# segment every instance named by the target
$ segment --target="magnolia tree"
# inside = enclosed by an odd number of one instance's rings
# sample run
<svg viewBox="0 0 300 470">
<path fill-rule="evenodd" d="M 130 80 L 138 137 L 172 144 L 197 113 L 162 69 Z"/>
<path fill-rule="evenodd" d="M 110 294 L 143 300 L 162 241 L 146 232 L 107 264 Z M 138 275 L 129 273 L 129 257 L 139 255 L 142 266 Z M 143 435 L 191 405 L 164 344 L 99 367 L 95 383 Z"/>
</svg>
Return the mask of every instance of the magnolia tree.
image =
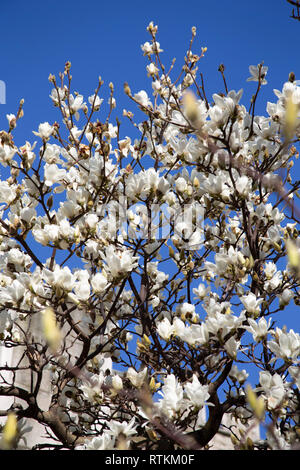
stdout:
<svg viewBox="0 0 300 470">
<path fill-rule="evenodd" d="M 224 82 L 224 93 L 213 94 L 211 103 L 206 96 L 203 75 L 197 78 L 198 66 L 207 48 L 198 55 L 192 52 L 195 29 L 179 75 L 172 79 L 173 67 L 163 66 L 156 25 L 149 23 L 150 40 L 142 45 L 153 90 L 134 93 L 126 82 L 124 91 L 144 120 L 137 125 L 132 111 L 122 110 L 135 137 L 120 139 L 120 121 L 111 122 L 116 104 L 113 84 L 110 88 L 108 116 L 103 118 L 102 79 L 89 99 L 71 90 L 70 62 L 57 79 L 50 74 L 51 99 L 61 117 L 61 122 L 39 124 L 36 142 L 17 147 L 12 134 L 23 114 L 23 101 L 16 115 L 8 114 L 9 130 L 1 132 L 0 160 L 6 175 L 0 184 L 1 217 L 0 222 L 1 275 L 0 300 L 1 347 L 17 361 L 1 360 L 0 396 L 14 399 L 9 409 L 3 408 L 2 447 L 18 448 L 29 431 L 26 418 L 40 422 L 51 441 L 34 446 L 62 449 L 208 449 L 225 416 L 235 449 L 294 449 L 299 445 L 299 370 L 300 336 L 295 330 L 277 326 L 286 309 L 297 309 L 299 294 L 300 243 L 298 238 L 299 210 L 294 202 L 300 183 L 291 179 L 294 160 L 298 157 L 300 90 L 292 72 L 273 102 L 267 102 L 267 116 L 254 114 L 260 88 L 266 84 L 267 66 L 249 66 L 254 93 L 248 109 L 240 103 L 242 91 L 228 91 L 223 64 L 218 67 Z M 47 409 L 40 406 L 38 396 L 46 377 L 49 388 Z M 249 439 L 249 430 L 259 424 L 262 431 L 259 441 Z M 21 371 L 31 377 L 26 387 L 17 378 Z"/>
</svg>

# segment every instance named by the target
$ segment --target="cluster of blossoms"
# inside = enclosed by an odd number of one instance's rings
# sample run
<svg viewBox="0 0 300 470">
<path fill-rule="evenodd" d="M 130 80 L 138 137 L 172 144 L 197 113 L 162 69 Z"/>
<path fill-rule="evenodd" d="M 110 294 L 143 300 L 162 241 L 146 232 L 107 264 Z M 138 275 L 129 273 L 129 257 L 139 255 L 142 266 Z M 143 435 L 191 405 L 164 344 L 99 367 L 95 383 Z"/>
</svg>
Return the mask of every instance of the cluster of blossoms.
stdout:
<svg viewBox="0 0 300 470">
<path fill-rule="evenodd" d="M 225 93 L 214 93 L 209 104 L 203 84 L 197 84 L 197 70 L 207 48 L 197 55 L 191 49 L 196 32 L 192 29 L 192 39 L 179 80 L 173 80 L 162 64 L 160 44 L 156 41 L 157 27 L 150 23 L 148 29 L 152 40 L 142 45 L 143 53 L 149 61 L 147 73 L 152 83 L 152 91 L 132 93 L 128 83 L 123 87 L 126 94 L 145 116 L 142 123 L 134 124 L 132 111 L 124 110 L 122 115 L 135 125 L 135 139 L 120 136 L 120 122 L 110 123 L 116 103 L 111 83 L 106 119 L 104 99 L 99 97 L 103 83 L 100 77 L 96 92 L 85 101 L 82 95 L 71 92 L 71 63 L 67 62 L 59 82 L 50 74 L 51 99 L 61 114 L 63 124 L 43 122 L 34 133 L 38 141 L 17 147 L 12 134 L 23 114 L 23 100 L 16 115 L 8 114 L 9 130 L 0 132 L 0 161 L 7 175 L 0 183 L 0 347 L 25 352 L 14 365 L 0 364 L 0 395 L 10 395 L 16 375 L 11 371 L 31 369 L 34 378 L 30 390 L 14 387 L 15 395 L 28 405 L 17 409 L 17 418 L 30 418 L 42 423 L 63 449 L 139 449 L 182 448 L 208 448 L 225 415 L 229 415 L 234 429 L 269 415 L 266 439 L 251 443 L 243 438 L 233 438 L 236 448 L 291 448 L 299 443 L 299 371 L 300 337 L 295 331 L 275 324 L 284 309 L 299 302 L 299 273 L 293 259 L 286 259 L 288 242 L 292 243 L 300 261 L 299 215 L 294 201 L 300 182 L 292 180 L 292 168 L 298 155 L 296 145 L 300 138 L 300 88 L 291 74 L 281 91 L 275 90 L 276 102 L 267 104 L 267 116 L 255 116 L 255 105 L 261 86 L 266 84 L 267 66 L 250 66 L 251 80 L 257 83 L 257 89 L 249 110 L 240 103 L 243 91 L 227 90 L 223 64 L 219 69 L 224 79 Z M 49 379 L 49 404 L 46 411 L 41 409 L 38 399 L 39 389 L 46 375 Z M 249 379 L 255 382 L 257 402 L 247 399 L 246 387 Z M 263 403 L 263 413 L 258 412 L 255 403 Z"/>
</svg>

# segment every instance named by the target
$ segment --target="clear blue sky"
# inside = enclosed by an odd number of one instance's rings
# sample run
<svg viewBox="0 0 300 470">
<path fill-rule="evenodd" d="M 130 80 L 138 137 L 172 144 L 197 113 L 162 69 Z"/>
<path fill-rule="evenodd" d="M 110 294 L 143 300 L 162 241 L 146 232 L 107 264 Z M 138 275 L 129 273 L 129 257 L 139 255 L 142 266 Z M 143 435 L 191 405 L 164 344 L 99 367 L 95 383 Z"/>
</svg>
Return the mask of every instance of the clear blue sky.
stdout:
<svg viewBox="0 0 300 470">
<path fill-rule="evenodd" d="M 123 85 L 126 80 L 134 93 L 146 88 L 151 94 L 151 83 L 146 74 L 147 59 L 143 57 L 140 45 L 151 38 L 145 30 L 151 20 L 159 27 L 158 39 L 164 52 L 161 56 L 167 66 L 175 56 L 179 65 L 188 48 L 192 26 L 197 26 L 197 35 L 192 51 L 198 54 L 205 45 L 208 49 L 206 55 L 199 66 L 204 75 L 208 100 L 214 92 L 223 91 L 223 83 L 218 68 L 220 63 L 225 64 L 228 88 L 237 90 L 244 88 L 243 103 L 248 107 L 249 99 L 256 89 L 254 82 L 247 83 L 249 65 L 263 61 L 269 68 L 267 78 L 268 84 L 263 87 L 256 108 L 257 112 L 264 114 L 267 101 L 275 100 L 273 88 L 281 89 L 291 70 L 300 79 L 299 45 L 300 23 L 290 18 L 292 7 L 284 0 L 254 0 L 247 2 L 240 0 L 215 1 L 193 0 L 154 0 L 146 2 L 133 0 L 125 2 L 119 0 L 111 1 L 87 0 L 83 2 L 66 0 L 57 1 L 17 0 L 13 2 L 2 0 L 0 38 L 1 47 L 0 80 L 5 81 L 7 89 L 6 104 L 0 106 L 0 128 L 7 128 L 6 113 L 16 113 L 20 99 L 25 98 L 24 117 L 18 124 L 15 134 L 16 144 L 23 145 L 26 139 L 32 142 L 37 138 L 31 133 L 44 121 L 54 122 L 60 116 L 49 97 L 51 89 L 48 77 L 51 72 L 57 76 L 68 59 L 72 64 L 73 84 L 76 90 L 85 95 L 85 99 L 95 91 L 99 74 L 105 80 L 105 103 L 108 95 L 108 84 L 111 80 L 115 85 L 117 104 L 116 115 L 122 120 L 122 108 L 136 110 L 123 91 Z M 292 313 L 288 326 L 296 329 L 299 324 Z M 130 135 L 130 129 L 126 123 L 120 135 Z"/>
</svg>

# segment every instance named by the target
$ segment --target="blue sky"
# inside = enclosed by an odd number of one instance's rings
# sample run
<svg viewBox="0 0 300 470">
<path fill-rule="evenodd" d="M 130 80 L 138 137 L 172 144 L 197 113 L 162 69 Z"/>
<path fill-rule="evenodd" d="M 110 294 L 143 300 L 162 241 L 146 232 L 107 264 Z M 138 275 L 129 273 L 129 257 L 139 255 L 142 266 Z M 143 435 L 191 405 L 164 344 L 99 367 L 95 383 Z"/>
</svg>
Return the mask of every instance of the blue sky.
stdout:
<svg viewBox="0 0 300 470">
<path fill-rule="evenodd" d="M 92 0 L 81 2 L 66 0 L 58 1 L 16 0 L 12 3 L 2 0 L 0 37 L 1 49 L 0 79 L 6 83 L 6 105 L 0 105 L 0 128 L 7 128 L 6 113 L 16 113 L 20 99 L 25 98 L 24 117 L 18 124 L 15 134 L 15 143 L 19 145 L 36 140 L 31 130 L 37 130 L 39 123 L 46 121 L 53 122 L 59 118 L 59 113 L 53 106 L 49 96 L 51 89 L 48 77 L 51 72 L 57 76 L 68 59 L 72 62 L 73 88 L 87 97 L 93 93 L 100 74 L 104 82 L 104 96 L 107 103 L 109 81 L 114 83 L 117 109 L 112 118 L 118 116 L 123 122 L 122 113 L 123 108 L 136 111 L 133 104 L 123 92 L 123 85 L 126 80 L 134 93 L 142 89 L 151 93 L 151 82 L 146 73 L 147 58 L 143 57 L 140 45 L 151 38 L 145 29 L 151 20 L 158 25 L 158 40 L 164 52 L 162 58 L 166 66 L 176 57 L 178 66 L 182 64 L 183 57 L 188 48 L 191 35 L 191 26 L 197 26 L 197 36 L 192 49 L 194 53 L 200 53 L 203 46 L 208 48 L 205 58 L 200 61 L 199 67 L 204 76 L 206 92 L 210 102 L 212 93 L 224 90 L 222 79 L 218 69 L 220 62 L 226 66 L 225 73 L 229 90 L 244 88 L 243 102 L 248 109 L 249 99 L 257 88 L 254 82 L 247 83 L 249 65 L 264 62 L 269 68 L 267 78 L 268 84 L 262 88 L 256 107 L 258 113 L 264 114 L 267 101 L 275 100 L 273 88 L 281 89 L 292 70 L 300 80 L 299 43 L 300 23 L 290 18 L 291 6 L 284 0 L 255 0 L 246 3 L 240 0 L 215 1 L 191 0 L 187 2 L 176 0 L 154 0 L 145 3 L 134 0 L 125 2 L 118 0 L 112 2 Z M 121 136 L 131 135 L 132 129 L 125 123 L 121 127 Z M 287 323 L 290 328 L 299 323 L 291 312 L 292 320 Z"/>
</svg>

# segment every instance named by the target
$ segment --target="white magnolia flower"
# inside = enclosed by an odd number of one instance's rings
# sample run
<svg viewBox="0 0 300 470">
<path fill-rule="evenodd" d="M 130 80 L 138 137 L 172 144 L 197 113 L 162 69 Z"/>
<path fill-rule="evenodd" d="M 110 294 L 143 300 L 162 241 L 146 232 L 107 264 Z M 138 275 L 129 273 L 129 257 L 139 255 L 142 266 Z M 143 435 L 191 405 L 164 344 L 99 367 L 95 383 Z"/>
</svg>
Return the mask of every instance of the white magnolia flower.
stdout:
<svg viewBox="0 0 300 470">
<path fill-rule="evenodd" d="M 95 98 L 95 94 L 88 98 L 89 104 L 90 102 L 91 106 L 94 105 L 94 110 L 97 111 L 99 110 L 101 105 L 103 101 L 103 99 L 99 99 L 101 98 L 97 95 Z"/>
<path fill-rule="evenodd" d="M 178 336 L 184 341 L 191 345 L 195 346 L 200 345 L 204 345 L 208 343 L 209 337 L 209 331 L 207 326 L 205 323 L 201 323 L 201 325 L 197 324 L 192 324 L 191 326 L 185 327 L 183 331 L 179 332 Z"/>
<path fill-rule="evenodd" d="M 251 191 L 252 187 L 252 181 L 245 175 L 240 176 L 235 183 L 236 188 L 239 194 L 244 197 L 247 197 Z"/>
<path fill-rule="evenodd" d="M 99 374 L 94 374 L 89 377 L 89 381 L 84 381 L 81 385 L 80 383 L 79 387 L 82 391 L 85 398 L 92 403 L 99 397 L 103 394 L 102 388 L 102 384 L 103 386 L 105 380 L 105 376 L 102 370 L 101 369 Z"/>
<path fill-rule="evenodd" d="M 129 422 L 125 421 L 120 422 L 115 420 L 111 420 L 108 424 L 109 429 L 108 431 L 113 437 L 117 437 L 121 434 L 126 437 L 129 438 L 137 433 L 136 429 L 137 425 L 137 423 L 135 426 L 135 417 L 133 417 Z"/>
<path fill-rule="evenodd" d="M 7 166 L 7 164 L 9 164 L 13 158 L 16 152 L 16 148 L 6 144 L 2 145 L 0 145 L 0 160 L 3 166 Z"/>
<path fill-rule="evenodd" d="M 129 367 L 126 375 L 132 384 L 134 386 L 138 388 L 142 387 L 146 379 L 147 375 L 147 368 L 145 368 L 139 372 L 137 372 L 131 367 Z"/>
<path fill-rule="evenodd" d="M 255 315 L 258 315 L 260 312 L 260 306 L 263 301 L 263 299 L 262 298 L 258 299 L 257 298 L 254 293 L 250 292 L 246 295 L 241 297 L 241 300 L 246 309 L 248 313 Z"/>
<path fill-rule="evenodd" d="M 105 251 L 103 258 L 107 265 L 105 268 L 110 274 L 114 278 L 118 278 L 123 276 L 127 273 L 132 271 L 137 265 L 138 257 L 132 255 L 131 250 L 116 250 L 111 244 Z"/>
<path fill-rule="evenodd" d="M 163 398 L 160 400 L 159 405 L 161 410 L 165 415 L 171 419 L 175 414 L 179 411 L 183 404 L 183 389 L 181 385 L 178 381 L 174 374 L 169 374 L 164 380 L 164 385 L 162 386 L 162 390 L 158 392 Z"/>
<path fill-rule="evenodd" d="M 63 102 L 65 99 L 67 91 L 67 87 L 65 86 L 62 88 L 57 88 L 59 89 L 53 88 L 51 91 L 50 97 L 56 106 L 59 105 L 59 102 Z"/>
<path fill-rule="evenodd" d="M 270 350 L 274 353 L 277 358 L 281 358 L 287 361 L 296 361 L 300 354 L 300 335 L 292 329 L 288 332 L 284 332 L 284 331 L 277 327 L 274 336 L 274 340 L 269 341 L 267 344 Z"/>
<path fill-rule="evenodd" d="M 54 131 L 54 127 L 49 124 L 48 122 L 43 122 L 45 123 L 41 123 L 38 128 L 38 132 L 34 131 L 33 132 L 34 134 L 38 136 L 42 139 L 46 141 L 48 140 L 53 133 Z"/>
<path fill-rule="evenodd" d="M 260 379 L 259 379 L 261 387 L 256 390 L 263 390 L 264 393 L 267 399 L 268 408 L 272 409 L 276 408 L 279 404 L 283 404 L 282 402 L 286 394 L 285 386 L 283 381 L 279 374 L 272 375 L 267 371 L 261 371 L 260 374 Z"/>
<path fill-rule="evenodd" d="M 199 408 L 199 409 L 203 407 L 210 396 L 208 390 L 209 386 L 207 385 L 201 385 L 196 375 L 194 373 L 192 382 L 189 382 L 184 385 L 184 390 L 187 397 L 195 407 Z"/>
<path fill-rule="evenodd" d="M 264 317 L 261 317 L 258 322 L 251 318 L 246 319 L 249 325 L 250 326 L 244 326 L 243 328 L 250 332 L 253 336 L 254 341 L 258 342 L 262 341 L 266 337 L 269 332 L 269 330 L 271 322 L 271 317 L 268 322 L 268 324 Z"/>
<path fill-rule="evenodd" d="M 240 345 L 240 341 L 235 340 L 235 339 L 236 338 L 232 337 L 225 343 L 224 348 L 229 356 L 233 359 L 236 359 L 238 350 L 239 350 Z"/>
<path fill-rule="evenodd" d="M 157 324 L 157 331 L 161 338 L 167 341 L 169 340 L 174 332 L 174 328 L 171 324 L 168 318 L 164 318 L 162 321 Z"/>
<path fill-rule="evenodd" d="M 115 391 L 119 391 L 120 390 L 123 388 L 123 383 L 122 378 L 118 375 L 114 375 L 112 378 L 112 386 Z"/>
<path fill-rule="evenodd" d="M 251 75 L 247 80 L 248 81 L 256 81 L 258 82 L 260 77 L 261 83 L 263 85 L 267 84 L 267 80 L 265 79 L 266 73 L 267 75 L 268 68 L 267 66 L 263 66 L 260 64 L 259 64 L 256 66 L 253 65 L 249 66 L 249 71 Z"/>
<path fill-rule="evenodd" d="M 76 274 L 77 279 L 78 279 L 74 286 L 74 292 L 78 300 L 85 301 L 89 299 L 90 295 L 90 290 L 89 275 L 88 271 L 83 270 L 79 270 Z"/>
<path fill-rule="evenodd" d="M 107 279 L 102 273 L 98 272 L 91 278 L 91 285 L 93 289 L 94 292 L 98 294 L 101 293 L 103 293 L 107 286 L 108 286 L 108 282 Z"/>
<path fill-rule="evenodd" d="M 159 70 L 153 63 L 151 63 L 146 67 L 148 75 L 149 76 L 153 76 L 157 75 L 157 74 Z"/>
<path fill-rule="evenodd" d="M 74 114 L 77 121 L 78 121 L 80 116 L 79 113 L 80 110 L 85 108 L 87 106 L 86 105 L 83 101 L 83 95 L 78 94 L 78 95 L 74 97 L 71 93 L 69 96 L 69 100 L 71 112 L 72 113 Z M 65 106 L 65 109 L 67 109 L 67 106 Z"/>
<path fill-rule="evenodd" d="M 113 450 L 114 448 L 115 442 L 115 438 L 112 436 L 106 433 L 102 434 L 104 435 L 94 437 L 90 440 L 86 440 L 86 442 L 83 448 L 82 448 L 78 446 L 74 449 L 78 450 L 94 450 L 92 451 L 101 450 Z"/>
<path fill-rule="evenodd" d="M 280 307 L 283 307 L 289 304 L 294 295 L 293 291 L 287 288 L 286 288 L 278 295 L 279 303 Z"/>
<path fill-rule="evenodd" d="M 46 163 L 45 166 L 44 170 L 45 184 L 46 186 L 50 186 L 63 180 L 66 175 L 66 170 L 64 169 L 59 169 L 57 165 L 55 164 L 50 164 Z"/>
<path fill-rule="evenodd" d="M 193 293 L 195 294 L 195 298 L 202 300 L 206 297 L 210 290 L 210 289 L 209 285 L 207 288 L 204 284 L 199 284 L 197 288 L 193 288 Z"/>
<path fill-rule="evenodd" d="M 141 91 L 134 95 L 134 99 L 142 105 L 142 106 L 147 107 L 151 105 L 151 102 L 146 92 L 147 91 L 142 90 Z"/>
</svg>

